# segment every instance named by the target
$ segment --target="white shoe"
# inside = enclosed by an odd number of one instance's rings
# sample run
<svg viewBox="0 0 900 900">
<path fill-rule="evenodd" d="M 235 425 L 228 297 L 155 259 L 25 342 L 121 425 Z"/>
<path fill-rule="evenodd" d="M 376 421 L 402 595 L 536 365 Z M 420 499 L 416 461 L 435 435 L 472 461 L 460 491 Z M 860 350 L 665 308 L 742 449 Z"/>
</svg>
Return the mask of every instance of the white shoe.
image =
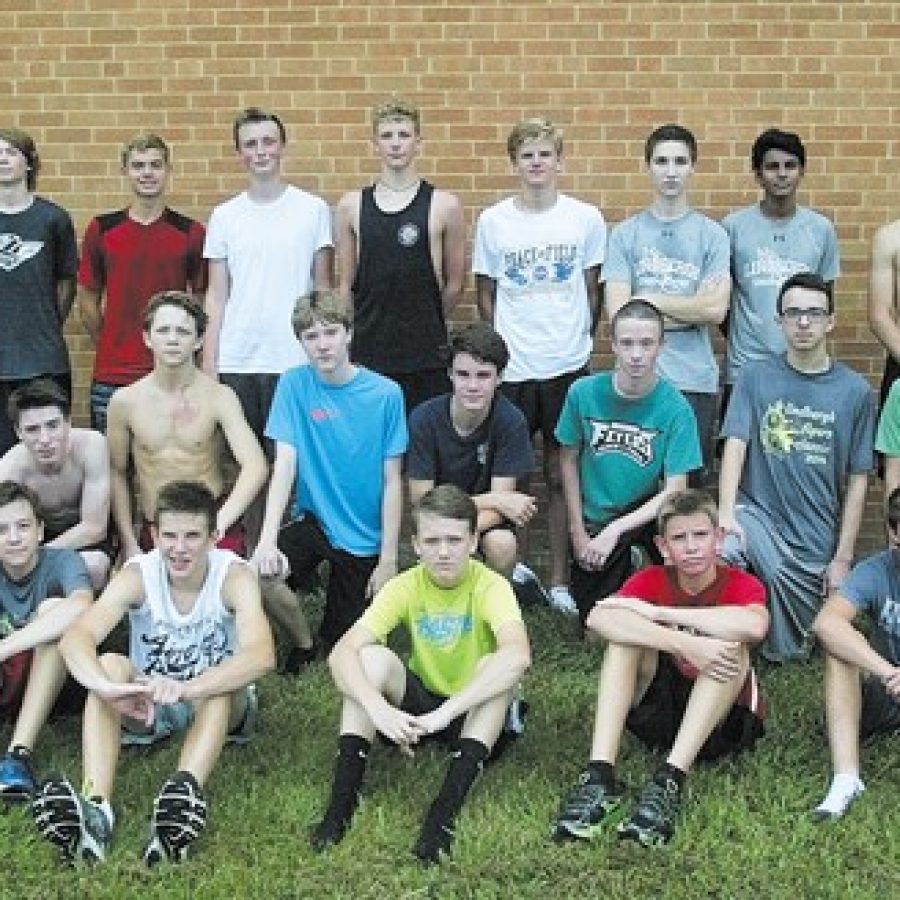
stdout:
<svg viewBox="0 0 900 900">
<path fill-rule="evenodd" d="M 856 799 L 861 796 L 865 789 L 863 783 L 856 774 L 849 773 L 839 773 L 834 776 L 827 795 L 819 805 L 813 809 L 812 814 L 814 818 L 820 821 L 835 820 L 840 818 L 845 814 Z"/>
<path fill-rule="evenodd" d="M 557 611 L 567 616 L 574 617 L 578 617 L 578 609 L 573 597 L 571 595 L 567 586 L 563 585 L 558 585 L 551 588 L 549 594 L 549 605 Z"/>
</svg>

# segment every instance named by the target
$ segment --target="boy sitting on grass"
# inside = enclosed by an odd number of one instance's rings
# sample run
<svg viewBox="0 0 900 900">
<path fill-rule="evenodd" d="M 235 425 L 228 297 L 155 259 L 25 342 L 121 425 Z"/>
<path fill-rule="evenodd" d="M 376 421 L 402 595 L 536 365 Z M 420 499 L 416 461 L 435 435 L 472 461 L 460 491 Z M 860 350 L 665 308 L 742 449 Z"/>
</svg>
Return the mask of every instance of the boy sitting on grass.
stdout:
<svg viewBox="0 0 900 900">
<path fill-rule="evenodd" d="M 615 764 L 625 726 L 651 747 L 670 748 L 665 762 L 647 784 L 630 816 L 618 826 L 619 836 L 649 846 L 664 844 L 672 837 L 681 803 L 686 775 L 696 758 L 710 759 L 751 747 L 762 734 L 763 703 L 750 661 L 750 646 L 764 639 L 769 623 L 763 584 L 743 571 L 718 564 L 717 555 L 721 537 L 715 504 L 703 491 L 687 490 L 667 496 L 659 512 L 657 544 L 666 564 L 647 568 L 628 578 L 618 593 L 596 603 L 587 620 L 587 630 L 608 642 L 601 670 L 591 757 L 576 786 L 561 809 L 555 825 L 555 837 L 589 839 L 624 817 L 625 787 L 616 779 Z"/>
<path fill-rule="evenodd" d="M 357 805 L 370 746 L 377 732 L 409 753 L 425 737 L 433 736 L 453 746 L 450 765 L 442 786 L 426 816 L 413 852 L 423 862 L 437 862 L 450 851 L 456 818 L 471 786 L 488 759 L 500 735 L 515 688 L 530 663 L 530 649 L 523 621 L 508 580 L 471 557 L 477 548 L 477 508 L 471 498 L 454 485 L 442 485 L 427 492 L 414 508 L 414 545 L 420 564 L 388 581 L 359 620 L 336 644 L 329 658 L 332 675 L 343 700 L 337 758 L 330 801 L 322 821 L 313 828 L 310 841 L 317 852 L 341 841 Z M 401 623 L 410 631 L 412 650 L 408 665 L 383 644 L 388 635 Z"/>
</svg>

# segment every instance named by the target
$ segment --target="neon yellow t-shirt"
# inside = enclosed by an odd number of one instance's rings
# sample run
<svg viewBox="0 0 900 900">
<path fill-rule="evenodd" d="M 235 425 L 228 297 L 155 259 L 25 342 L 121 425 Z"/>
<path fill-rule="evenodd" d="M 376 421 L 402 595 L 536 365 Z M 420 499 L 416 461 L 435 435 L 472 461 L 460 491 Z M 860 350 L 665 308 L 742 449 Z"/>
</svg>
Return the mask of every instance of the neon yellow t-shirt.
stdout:
<svg viewBox="0 0 900 900">
<path fill-rule="evenodd" d="M 460 691 L 472 678 L 479 660 L 496 649 L 496 635 L 505 624 L 522 621 L 521 613 L 508 581 L 479 561 L 470 560 L 465 578 L 457 587 L 447 589 L 436 586 L 421 563 L 393 578 L 383 587 L 359 621 L 382 643 L 399 624 L 405 625 L 411 637 L 412 651 L 408 666 L 431 692 L 442 696 L 450 696 Z"/>
</svg>

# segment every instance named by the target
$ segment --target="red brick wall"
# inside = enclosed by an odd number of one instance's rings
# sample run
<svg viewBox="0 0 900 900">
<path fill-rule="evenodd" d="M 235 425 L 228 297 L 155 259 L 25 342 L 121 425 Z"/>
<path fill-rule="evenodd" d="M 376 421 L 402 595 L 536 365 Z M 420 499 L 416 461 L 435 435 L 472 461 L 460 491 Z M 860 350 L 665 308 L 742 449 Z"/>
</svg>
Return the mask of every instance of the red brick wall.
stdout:
<svg viewBox="0 0 900 900">
<path fill-rule="evenodd" d="M 432 2 L 425 0 L 283 0 L 279 2 L 195 0 L 0 0 L 7 26 L 0 52 L 0 118 L 33 132 L 45 162 L 39 190 L 69 208 L 80 231 L 90 215 L 123 202 L 116 152 L 121 142 L 137 130 L 160 130 L 175 150 L 174 205 L 204 220 L 214 204 L 243 185 L 230 144 L 230 120 L 236 108 L 253 103 L 281 112 L 289 128 L 288 178 L 335 201 L 343 191 L 372 177 L 374 165 L 367 141 L 369 107 L 392 91 L 407 95 L 423 107 L 423 172 L 463 197 L 471 225 L 478 209 L 514 188 L 502 146 L 511 123 L 528 115 L 547 114 L 565 128 L 567 160 L 563 188 L 599 205 L 612 223 L 648 202 L 640 148 L 649 129 L 665 121 L 679 121 L 694 130 L 701 144 L 694 203 L 717 218 L 757 196 L 747 166 L 750 142 L 761 129 L 775 124 L 800 131 L 808 146 L 809 161 L 802 199 L 836 220 L 843 258 L 836 346 L 838 355 L 874 379 L 882 357 L 865 324 L 865 271 L 868 244 L 875 226 L 900 215 L 900 4 L 889 2 L 633 2 L 629 0 Z M 90 350 L 78 327 L 70 322 L 69 333 L 82 398 L 90 367 Z"/>
</svg>

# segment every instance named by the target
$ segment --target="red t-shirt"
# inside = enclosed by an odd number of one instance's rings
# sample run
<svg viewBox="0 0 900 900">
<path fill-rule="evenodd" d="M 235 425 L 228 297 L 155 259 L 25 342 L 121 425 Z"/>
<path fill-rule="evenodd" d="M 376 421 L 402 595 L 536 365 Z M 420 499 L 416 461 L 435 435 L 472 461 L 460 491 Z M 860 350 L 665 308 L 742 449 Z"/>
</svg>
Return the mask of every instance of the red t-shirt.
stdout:
<svg viewBox="0 0 900 900">
<path fill-rule="evenodd" d="M 711 585 L 695 596 L 687 593 L 678 585 L 675 567 L 656 565 L 641 570 L 630 577 L 616 593 L 623 597 L 634 597 L 659 606 L 676 607 L 697 607 L 766 605 L 765 587 L 759 579 L 739 569 L 727 566 L 717 566 L 716 577 Z M 734 703 L 750 708 L 762 718 L 765 713 L 765 701 L 761 694 L 756 676 L 751 667 L 746 681 Z M 687 678 L 696 678 L 697 669 L 682 658 L 675 658 L 678 668 Z"/>
<path fill-rule="evenodd" d="M 205 233 L 203 225 L 166 207 L 159 219 L 147 225 L 134 221 L 125 209 L 92 218 L 85 232 L 78 278 L 80 284 L 90 290 L 104 293 L 103 323 L 96 352 L 93 377 L 95 381 L 118 385 L 130 384 L 152 370 L 152 356 L 143 341 L 143 316 L 148 300 L 157 292 L 168 290 L 189 290 L 197 294 L 205 291 L 207 284 L 207 264 L 203 256 Z"/>
</svg>

